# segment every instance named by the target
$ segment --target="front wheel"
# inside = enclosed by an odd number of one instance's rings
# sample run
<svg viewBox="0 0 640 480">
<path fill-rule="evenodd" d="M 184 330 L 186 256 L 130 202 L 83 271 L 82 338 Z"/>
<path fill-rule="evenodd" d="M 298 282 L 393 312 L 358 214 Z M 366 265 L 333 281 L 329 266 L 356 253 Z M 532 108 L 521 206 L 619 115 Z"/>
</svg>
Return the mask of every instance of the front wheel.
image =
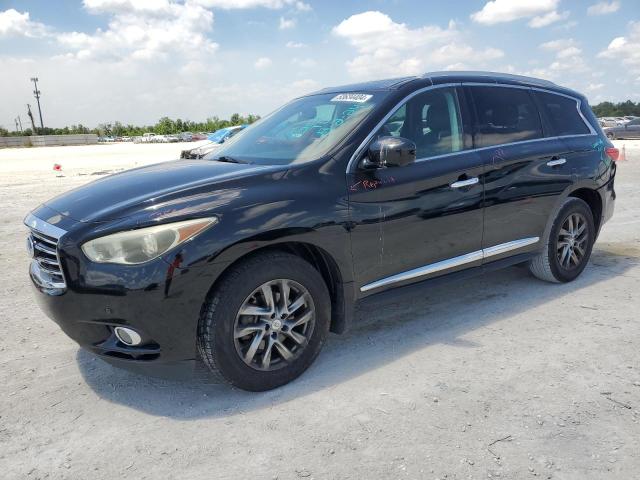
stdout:
<svg viewBox="0 0 640 480">
<path fill-rule="evenodd" d="M 242 389 L 253 391 L 262 391 L 272 389 L 292 381 L 308 368 L 321 350 L 329 331 L 330 315 L 330 298 L 323 278 L 313 266 L 299 257 L 287 253 L 275 252 L 256 256 L 233 267 L 225 276 L 203 307 L 198 333 L 198 347 L 201 357 L 214 374 Z"/>
<path fill-rule="evenodd" d="M 553 224 L 541 253 L 531 261 L 529 268 L 533 275 L 540 279 L 551 282 L 568 282 L 577 278 L 584 269 L 589 260 L 595 238 L 595 230 L 592 212 L 587 203 L 578 198 L 569 197 L 560 209 Z"/>
<path fill-rule="evenodd" d="M 610 140 L 614 140 L 616 139 L 616 135 L 612 132 L 608 132 L 606 135 Z"/>
</svg>

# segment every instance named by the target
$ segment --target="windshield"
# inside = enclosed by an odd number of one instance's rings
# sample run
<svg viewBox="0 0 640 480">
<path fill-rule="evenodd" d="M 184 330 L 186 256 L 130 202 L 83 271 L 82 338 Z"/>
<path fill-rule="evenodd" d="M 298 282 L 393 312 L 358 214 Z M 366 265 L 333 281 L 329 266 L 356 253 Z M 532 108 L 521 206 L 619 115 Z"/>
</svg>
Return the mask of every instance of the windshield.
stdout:
<svg viewBox="0 0 640 480">
<path fill-rule="evenodd" d="M 222 148 L 206 156 L 207 159 L 225 158 L 240 162 L 270 165 L 282 165 L 312 161 L 324 155 L 360 123 L 385 96 L 387 92 L 356 93 L 350 93 L 313 95 L 295 100 L 245 130 L 242 135 L 238 135 L 224 143 Z"/>
</svg>

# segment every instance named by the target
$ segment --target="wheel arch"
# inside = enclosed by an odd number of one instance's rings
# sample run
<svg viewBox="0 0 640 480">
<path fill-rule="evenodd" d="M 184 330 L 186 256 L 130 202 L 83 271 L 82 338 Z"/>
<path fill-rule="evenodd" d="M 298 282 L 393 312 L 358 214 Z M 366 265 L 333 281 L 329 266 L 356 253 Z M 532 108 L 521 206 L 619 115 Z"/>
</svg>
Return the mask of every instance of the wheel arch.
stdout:
<svg viewBox="0 0 640 480">
<path fill-rule="evenodd" d="M 599 193 L 595 190 L 590 188 L 579 188 L 573 191 L 567 196 L 581 199 L 589 206 L 592 213 L 596 232 L 599 232 L 601 223 L 603 208 L 603 203 Z"/>
<path fill-rule="evenodd" d="M 543 235 L 543 239 L 548 239 L 551 229 L 560 209 L 561 209 L 567 198 L 578 198 L 584 201 L 590 208 L 593 214 L 594 225 L 596 230 L 596 238 L 602 225 L 603 201 L 597 189 L 599 186 L 591 181 L 583 181 L 575 184 L 566 190 L 559 197 L 554 206 L 548 218 Z"/>
<path fill-rule="evenodd" d="M 340 268 L 337 261 L 326 249 L 308 242 L 298 241 L 284 241 L 259 247 L 249 251 L 238 252 L 235 259 L 228 263 L 210 287 L 207 298 L 209 298 L 231 269 L 238 264 L 256 256 L 275 251 L 286 252 L 298 256 L 312 265 L 321 275 L 327 287 L 331 300 L 331 316 L 330 331 L 338 334 L 343 333 L 348 329 L 352 317 L 353 307 L 353 283 L 345 278 L 347 276 Z"/>
</svg>

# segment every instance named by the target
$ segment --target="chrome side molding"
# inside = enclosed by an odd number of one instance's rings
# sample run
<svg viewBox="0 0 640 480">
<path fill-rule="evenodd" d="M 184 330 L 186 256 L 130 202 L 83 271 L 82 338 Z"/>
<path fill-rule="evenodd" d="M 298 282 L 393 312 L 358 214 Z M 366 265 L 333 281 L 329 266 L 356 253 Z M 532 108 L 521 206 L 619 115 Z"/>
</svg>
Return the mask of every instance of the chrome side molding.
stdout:
<svg viewBox="0 0 640 480">
<path fill-rule="evenodd" d="M 361 293 L 400 282 L 419 278 L 434 273 L 477 261 L 531 245 L 539 242 L 539 237 L 531 237 L 508 242 L 438 262 L 400 273 L 363 285 L 360 289 Z"/>
<path fill-rule="evenodd" d="M 498 255 L 530 245 L 538 243 L 540 237 L 531 237 L 529 238 L 521 239 L 512 241 L 483 249 L 483 258 L 487 258 L 493 256 Z"/>
</svg>

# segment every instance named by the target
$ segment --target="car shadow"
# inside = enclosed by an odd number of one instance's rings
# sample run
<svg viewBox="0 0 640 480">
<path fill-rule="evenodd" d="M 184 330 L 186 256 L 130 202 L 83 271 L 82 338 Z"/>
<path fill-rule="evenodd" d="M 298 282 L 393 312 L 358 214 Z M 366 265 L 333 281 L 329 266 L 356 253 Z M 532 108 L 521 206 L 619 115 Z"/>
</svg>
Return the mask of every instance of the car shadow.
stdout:
<svg viewBox="0 0 640 480">
<path fill-rule="evenodd" d="M 113 367 L 83 350 L 77 352 L 77 361 L 80 371 L 86 382 L 102 399 L 123 405 L 154 415 L 186 420 L 210 417 L 231 416 L 288 402 L 353 379 L 418 350 L 438 344 L 446 344 L 461 348 L 476 348 L 476 344 L 463 338 L 466 333 L 500 320 L 511 318 L 528 309 L 591 286 L 614 276 L 624 275 L 629 268 L 640 263 L 640 249 L 630 244 L 607 243 L 596 246 L 589 266 L 577 280 L 568 284 L 551 284 L 535 280 L 524 267 L 515 267 L 456 282 L 397 290 L 397 295 L 369 299 L 358 307 L 353 328 L 343 336 L 331 335 L 315 364 L 296 381 L 272 391 L 260 393 L 245 392 L 226 385 L 214 384 L 202 364 L 193 380 L 171 381 L 136 374 Z M 598 302 L 595 298 L 593 304 L 584 308 L 595 308 Z"/>
</svg>

